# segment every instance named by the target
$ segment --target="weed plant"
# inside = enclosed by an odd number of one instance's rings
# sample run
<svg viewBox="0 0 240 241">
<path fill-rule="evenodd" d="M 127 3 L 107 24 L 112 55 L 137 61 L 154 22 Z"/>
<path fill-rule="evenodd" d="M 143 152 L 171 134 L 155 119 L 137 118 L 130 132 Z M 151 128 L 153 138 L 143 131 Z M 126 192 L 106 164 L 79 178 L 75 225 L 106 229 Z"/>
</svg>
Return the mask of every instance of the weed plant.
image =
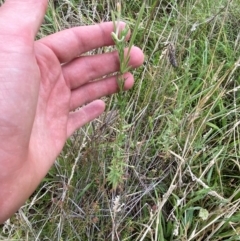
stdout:
<svg viewBox="0 0 240 241">
<path fill-rule="evenodd" d="M 118 74 L 120 94 L 105 99 L 108 107 L 104 115 L 75 133 L 67 142 L 64 149 L 55 164 L 38 189 L 21 209 L 1 227 L 0 240 L 83 240 L 160 241 L 231 241 L 240 240 L 240 134 L 239 130 L 240 116 L 240 0 L 147 0 L 141 11 L 143 1 L 121 1 L 121 17 L 133 32 L 135 25 L 137 30 L 133 43 L 142 48 L 145 54 L 145 64 L 134 72 L 136 82 L 133 89 L 127 92 L 121 91 L 124 79 L 120 78 L 127 68 L 127 60 L 126 55 L 120 62 L 125 64 Z M 116 10 L 115 1 L 106 1 L 60 0 L 50 1 L 44 24 L 39 32 L 39 37 L 73 26 L 91 24 L 113 19 L 110 12 Z M 114 50 L 111 46 L 88 53 L 93 54 Z M 124 163 L 121 167 L 115 168 L 114 176 L 111 172 L 115 164 Z M 171 57 L 177 62 L 173 67 Z M 116 38 L 122 37 L 115 33 Z"/>
<path fill-rule="evenodd" d="M 126 42 L 127 36 L 130 30 L 127 24 L 124 29 L 120 30 L 121 12 L 121 4 L 119 1 L 117 4 L 117 9 L 116 18 L 114 13 L 112 10 L 112 18 L 114 25 L 114 32 L 112 32 L 112 37 L 116 46 L 119 58 L 119 63 L 120 63 L 118 76 L 117 81 L 119 89 L 119 93 L 116 94 L 116 100 L 114 104 L 119 112 L 119 124 L 118 131 L 116 134 L 115 140 L 116 146 L 113 151 L 114 156 L 113 157 L 112 162 L 109 168 L 110 170 L 108 174 L 108 180 L 112 186 L 113 190 L 116 190 L 118 186 L 123 183 L 124 175 L 124 168 L 127 164 L 124 160 L 125 158 L 123 146 L 127 141 L 127 129 L 125 128 L 126 112 L 127 104 L 127 99 L 124 95 L 124 85 L 125 81 L 124 74 L 130 70 L 129 62 L 130 58 L 130 52 L 134 42 L 139 26 L 142 16 L 144 9 L 145 4 L 143 4 L 139 13 L 137 21 L 128 46 L 127 52 L 125 53 Z"/>
</svg>

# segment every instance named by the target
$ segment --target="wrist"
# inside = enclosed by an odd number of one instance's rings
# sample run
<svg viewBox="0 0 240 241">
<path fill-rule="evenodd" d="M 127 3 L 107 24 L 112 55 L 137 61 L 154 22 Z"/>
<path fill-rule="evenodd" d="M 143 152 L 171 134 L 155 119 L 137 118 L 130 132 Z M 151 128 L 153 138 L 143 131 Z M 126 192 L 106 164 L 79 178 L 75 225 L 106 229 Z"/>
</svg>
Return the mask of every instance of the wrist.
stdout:
<svg viewBox="0 0 240 241">
<path fill-rule="evenodd" d="M 1 175 L 0 182 L 0 223 L 2 223 L 12 216 L 25 202 L 29 197 L 33 193 L 40 181 L 37 178 L 30 165 L 27 165 L 26 162 L 18 169 L 11 172 L 5 173 L 5 175 Z"/>
</svg>

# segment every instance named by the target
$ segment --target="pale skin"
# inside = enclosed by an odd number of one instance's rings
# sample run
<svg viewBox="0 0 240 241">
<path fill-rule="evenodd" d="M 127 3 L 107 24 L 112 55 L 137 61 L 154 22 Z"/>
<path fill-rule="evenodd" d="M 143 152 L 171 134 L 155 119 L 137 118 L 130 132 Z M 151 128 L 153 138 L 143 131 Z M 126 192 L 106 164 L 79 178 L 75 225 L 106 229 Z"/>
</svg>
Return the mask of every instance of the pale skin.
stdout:
<svg viewBox="0 0 240 241">
<path fill-rule="evenodd" d="M 116 77 L 112 77 L 101 79 L 101 77 L 118 71 L 119 65 L 118 54 L 114 52 L 92 56 L 80 56 L 86 52 L 99 47 L 113 45 L 111 37 L 113 26 L 111 22 L 90 26 L 78 27 L 56 33 L 40 40 L 34 41 L 37 32 L 42 22 L 47 6 L 48 0 L 6 0 L 0 10 L 0 223 L 2 223 L 14 214 L 24 203 L 37 187 L 49 170 L 62 149 L 67 138 L 76 130 L 100 115 L 104 111 L 105 103 L 98 98 L 118 92 Z M 130 56 L 130 64 L 134 69 L 143 63 L 143 52 L 138 48 L 133 46 Z M 134 82 L 132 74 L 126 73 L 125 90 L 132 87 Z M 83 106 L 80 110 L 72 112 L 75 108 Z"/>
</svg>

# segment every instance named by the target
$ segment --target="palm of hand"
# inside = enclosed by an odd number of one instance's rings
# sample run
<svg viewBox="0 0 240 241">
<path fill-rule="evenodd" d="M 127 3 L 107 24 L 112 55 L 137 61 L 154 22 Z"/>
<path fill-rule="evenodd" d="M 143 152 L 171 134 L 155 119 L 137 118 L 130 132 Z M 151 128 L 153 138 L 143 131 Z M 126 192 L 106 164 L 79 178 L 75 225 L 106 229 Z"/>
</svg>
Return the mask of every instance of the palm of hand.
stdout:
<svg viewBox="0 0 240 241">
<path fill-rule="evenodd" d="M 29 151 L 34 155 L 34 162 L 37 168 L 41 168 L 41 162 L 42 164 L 47 161 L 43 166 L 44 170 L 41 172 L 45 174 L 45 172 L 53 164 L 47 160 L 54 160 L 60 152 L 69 134 L 67 129 L 67 125 L 69 117 L 69 111 L 71 91 L 63 75 L 61 64 L 53 52 L 44 45 L 35 44 L 36 61 L 37 65 L 36 69 L 38 69 L 40 74 L 38 95 L 36 112 L 35 114 L 32 131 L 30 139 Z"/>
<path fill-rule="evenodd" d="M 0 106 L 0 112 L 5 114 L 0 119 L 0 128 L 5 140 L 6 146 L 2 146 L 1 149 L 5 154 L 6 161 L 13 159 L 15 163 L 14 167 L 7 165 L 3 165 L 2 171 L 5 167 L 5 172 L 17 170 L 26 164 L 36 166 L 32 169 L 37 169 L 41 177 L 46 174 L 46 172 L 62 148 L 67 137 L 67 124 L 69 113 L 69 104 L 71 92 L 63 76 L 61 66 L 55 55 L 49 48 L 42 44 L 24 43 L 27 47 L 24 46 L 20 47 L 20 40 L 17 51 L 12 47 L 12 43 L 16 43 L 16 40 L 10 37 L 7 42 L 11 43 L 10 46 L 4 45 L 4 50 L 2 51 L 2 67 L 0 64 L 1 80 L 1 84 L 0 91 L 3 101 Z M 10 60 L 14 59 L 14 63 Z M 12 170 L 7 169 L 12 168 Z"/>
</svg>

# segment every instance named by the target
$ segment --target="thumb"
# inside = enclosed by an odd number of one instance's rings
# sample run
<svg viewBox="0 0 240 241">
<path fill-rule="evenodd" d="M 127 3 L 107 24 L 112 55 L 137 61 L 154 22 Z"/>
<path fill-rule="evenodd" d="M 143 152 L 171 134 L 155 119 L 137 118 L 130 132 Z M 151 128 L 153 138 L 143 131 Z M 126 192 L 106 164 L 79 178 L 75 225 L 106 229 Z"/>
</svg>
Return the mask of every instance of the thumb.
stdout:
<svg viewBox="0 0 240 241">
<path fill-rule="evenodd" d="M 4 33 L 4 35 L 11 35 L 20 36 L 24 35 L 34 40 L 36 34 L 41 24 L 48 4 L 48 0 L 7 0 L 0 9 L 0 32 Z"/>
</svg>

